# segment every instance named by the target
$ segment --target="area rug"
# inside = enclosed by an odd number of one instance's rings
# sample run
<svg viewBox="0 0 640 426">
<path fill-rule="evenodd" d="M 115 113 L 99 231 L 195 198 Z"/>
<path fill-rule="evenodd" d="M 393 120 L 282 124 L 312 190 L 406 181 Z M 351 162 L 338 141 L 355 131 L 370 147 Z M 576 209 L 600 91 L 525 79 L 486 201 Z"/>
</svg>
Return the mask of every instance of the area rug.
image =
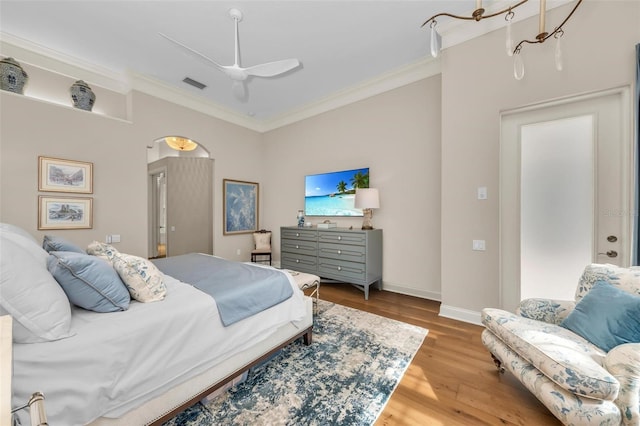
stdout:
<svg viewBox="0 0 640 426">
<path fill-rule="evenodd" d="M 247 379 L 211 402 L 199 403 L 167 422 L 165 426 L 256 425 L 372 425 L 380 414 L 428 333 L 426 329 L 329 302 L 319 300 L 318 311 L 314 319 L 313 344 L 307 347 L 299 341 L 290 344 L 268 361 L 250 370 Z"/>
</svg>

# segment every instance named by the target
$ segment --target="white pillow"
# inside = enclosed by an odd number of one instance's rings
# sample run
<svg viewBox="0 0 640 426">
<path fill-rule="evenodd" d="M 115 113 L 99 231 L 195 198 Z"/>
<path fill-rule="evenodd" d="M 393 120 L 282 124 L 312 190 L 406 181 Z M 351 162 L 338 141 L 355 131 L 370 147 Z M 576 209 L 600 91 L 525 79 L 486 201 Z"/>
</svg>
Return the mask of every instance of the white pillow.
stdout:
<svg viewBox="0 0 640 426">
<path fill-rule="evenodd" d="M 64 292 L 47 269 L 34 259 L 27 251 L 11 240 L 4 238 L 0 242 L 0 297 L 0 310 L 11 315 L 13 319 L 13 341 L 19 343 L 31 343 L 57 340 L 70 336 L 71 309 L 69 301 Z"/>
<path fill-rule="evenodd" d="M 21 235 L 26 238 L 30 240 L 35 244 L 39 246 L 39 244 L 36 238 L 32 236 L 32 235 L 22 228 L 18 227 L 18 226 L 6 223 L 0 223 L 0 231 L 4 231 L 12 233 Z"/>
<path fill-rule="evenodd" d="M 37 263 L 41 265 L 46 269 L 46 263 L 48 258 L 48 254 L 37 242 L 34 238 L 24 231 L 19 228 L 9 225 L 11 228 L 7 227 L 8 224 L 1 224 L 5 226 L 0 227 L 0 245 L 4 240 L 9 240 L 24 250 L 29 255 L 35 259 Z M 16 232 L 15 229 L 16 229 L 23 232 Z"/>
<path fill-rule="evenodd" d="M 132 298 L 141 302 L 150 302 L 162 300 L 165 297 L 167 290 L 163 280 L 163 275 L 152 262 L 140 257 L 121 253 L 115 253 L 112 258 L 112 262 L 114 269 L 119 273 L 120 277 L 127 287 Z"/>
</svg>

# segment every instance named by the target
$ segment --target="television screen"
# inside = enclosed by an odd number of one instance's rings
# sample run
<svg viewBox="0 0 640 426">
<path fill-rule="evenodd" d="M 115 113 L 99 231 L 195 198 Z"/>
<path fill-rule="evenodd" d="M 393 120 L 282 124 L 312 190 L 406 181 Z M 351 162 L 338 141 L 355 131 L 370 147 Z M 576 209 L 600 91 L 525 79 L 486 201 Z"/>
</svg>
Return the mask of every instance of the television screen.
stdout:
<svg viewBox="0 0 640 426">
<path fill-rule="evenodd" d="M 355 194 L 355 188 L 369 188 L 369 168 L 357 169 L 335 172 L 311 175 L 305 176 L 305 215 L 310 216 L 363 216 L 362 209 L 356 209 L 354 206 Z"/>
</svg>

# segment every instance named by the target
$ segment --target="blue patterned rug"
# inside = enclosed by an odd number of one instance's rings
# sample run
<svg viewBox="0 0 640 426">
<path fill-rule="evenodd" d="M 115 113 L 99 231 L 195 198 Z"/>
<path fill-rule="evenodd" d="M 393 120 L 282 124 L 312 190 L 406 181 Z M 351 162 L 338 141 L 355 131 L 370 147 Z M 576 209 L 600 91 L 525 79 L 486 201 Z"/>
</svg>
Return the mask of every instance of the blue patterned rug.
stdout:
<svg viewBox="0 0 640 426">
<path fill-rule="evenodd" d="M 164 424 L 164 426 L 259 425 L 373 425 L 429 331 L 422 328 L 325 301 L 319 301 L 318 312 L 314 320 L 313 345 L 305 346 L 300 340 L 289 345 L 267 362 L 250 370 L 247 380 L 205 405 L 199 403 Z"/>
</svg>

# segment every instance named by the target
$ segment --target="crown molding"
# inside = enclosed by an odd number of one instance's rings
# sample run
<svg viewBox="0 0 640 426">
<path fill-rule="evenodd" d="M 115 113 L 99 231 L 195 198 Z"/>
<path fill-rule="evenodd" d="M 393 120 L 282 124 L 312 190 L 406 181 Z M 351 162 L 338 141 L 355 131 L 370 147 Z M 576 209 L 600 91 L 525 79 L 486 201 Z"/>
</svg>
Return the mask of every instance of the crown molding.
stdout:
<svg viewBox="0 0 640 426">
<path fill-rule="evenodd" d="M 184 90 L 172 86 L 164 82 L 148 76 L 132 72 L 130 72 L 132 89 L 199 112 L 258 132 L 264 132 L 263 127 L 259 121 L 239 113 L 203 98 L 192 94 Z"/>
<path fill-rule="evenodd" d="M 439 59 L 434 59 L 429 56 L 411 64 L 393 70 L 363 82 L 359 84 L 334 93 L 319 100 L 289 111 L 275 118 L 263 121 L 263 131 L 270 131 L 347 105 L 412 83 L 436 75 L 441 71 Z"/>
<path fill-rule="evenodd" d="M 60 74 L 76 78 L 81 75 L 83 80 L 115 92 L 126 94 L 133 90 L 141 92 L 260 133 L 267 132 L 400 87 L 440 73 L 440 61 L 428 56 L 414 63 L 390 71 L 356 85 L 331 94 L 321 99 L 291 110 L 272 118 L 261 120 L 252 118 L 151 77 L 131 71 L 121 74 L 6 33 L 0 31 L 0 51 L 3 55 L 16 57 L 22 62 Z"/>
<path fill-rule="evenodd" d="M 3 55 L 18 58 L 21 62 L 57 73 L 75 79 L 80 79 L 118 93 L 125 94 L 131 90 L 128 76 L 60 52 L 7 33 L 0 31 L 0 51 Z"/>
</svg>

